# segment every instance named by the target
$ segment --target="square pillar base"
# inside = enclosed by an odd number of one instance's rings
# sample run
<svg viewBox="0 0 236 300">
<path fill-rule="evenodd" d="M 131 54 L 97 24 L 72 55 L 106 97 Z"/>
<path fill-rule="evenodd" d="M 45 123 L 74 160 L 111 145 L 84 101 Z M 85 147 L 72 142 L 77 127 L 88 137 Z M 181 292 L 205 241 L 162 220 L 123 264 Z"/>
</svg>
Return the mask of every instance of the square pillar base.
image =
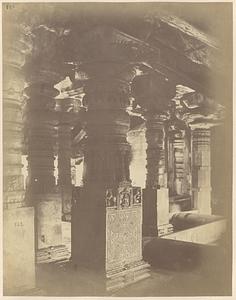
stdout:
<svg viewBox="0 0 236 300">
<path fill-rule="evenodd" d="M 59 194 L 46 194 L 42 195 L 34 195 L 33 198 L 36 204 L 36 217 L 37 245 L 37 249 L 41 249 L 61 245 L 62 243 L 62 201 Z"/>
<path fill-rule="evenodd" d="M 207 187 L 208 188 L 193 188 L 193 202 L 194 208 L 198 210 L 199 214 L 211 215 L 212 214 L 211 201 L 211 188 Z"/>
<path fill-rule="evenodd" d="M 21 292 L 35 288 L 35 242 L 34 219 L 34 208 L 30 207 L 21 207 L 23 208 L 18 208 L 6 210 L 3 213 L 4 222 L 3 241 L 3 273 L 4 271 L 3 285 L 4 295 L 19 295 Z"/>
<path fill-rule="evenodd" d="M 158 226 L 157 230 L 158 234 L 159 237 L 165 235 L 169 234 L 173 232 L 173 225 L 169 224 L 164 224 L 166 225 L 162 225 Z"/>
<path fill-rule="evenodd" d="M 144 279 L 150 277 L 149 269 L 150 265 L 149 264 L 144 262 L 145 261 L 141 261 L 128 265 L 124 268 L 120 270 L 114 270 L 107 272 L 106 277 L 106 291 L 110 292 L 111 291 L 115 291 L 126 286 L 134 283 Z"/>
<path fill-rule="evenodd" d="M 83 268 L 85 273 L 89 271 L 91 278 L 94 277 L 95 283 L 101 291 L 113 291 L 140 280 L 149 277 L 149 265 L 142 260 L 142 215 L 141 188 L 135 187 L 125 186 L 112 189 L 97 188 L 81 189 L 77 199 L 73 200 L 72 221 L 72 265 L 81 273 Z"/>
</svg>

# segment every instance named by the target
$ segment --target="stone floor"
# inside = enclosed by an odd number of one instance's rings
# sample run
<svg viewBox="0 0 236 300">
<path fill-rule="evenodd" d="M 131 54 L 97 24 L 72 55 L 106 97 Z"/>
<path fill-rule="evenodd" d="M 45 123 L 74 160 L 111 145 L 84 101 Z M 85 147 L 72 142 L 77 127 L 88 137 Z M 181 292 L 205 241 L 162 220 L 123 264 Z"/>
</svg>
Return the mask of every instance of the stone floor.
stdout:
<svg viewBox="0 0 236 300">
<path fill-rule="evenodd" d="M 231 285 L 231 275 L 229 258 L 229 254 L 224 247 L 208 246 L 201 246 L 194 244 L 156 239 L 147 249 L 145 253 L 146 259 L 152 264 L 151 271 L 151 277 L 137 283 L 135 283 L 109 295 L 123 297 L 132 296 L 136 297 L 153 296 L 224 296 L 230 295 Z M 50 264 L 46 265 L 42 265 L 37 268 L 37 279 L 38 287 L 42 290 L 41 295 L 50 296 L 99 296 L 106 295 L 100 291 L 96 281 L 96 274 L 91 276 L 86 270 L 75 270 L 69 265 L 61 265 Z"/>
</svg>

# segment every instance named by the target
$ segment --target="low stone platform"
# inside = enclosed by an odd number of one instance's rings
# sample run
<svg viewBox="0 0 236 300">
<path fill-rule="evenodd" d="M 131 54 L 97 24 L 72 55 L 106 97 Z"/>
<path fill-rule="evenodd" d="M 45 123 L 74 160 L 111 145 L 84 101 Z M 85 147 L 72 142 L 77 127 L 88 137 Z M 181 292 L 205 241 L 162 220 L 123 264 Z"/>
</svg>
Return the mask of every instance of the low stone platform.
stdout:
<svg viewBox="0 0 236 300">
<path fill-rule="evenodd" d="M 38 264 L 43 263 L 48 263 L 60 261 L 68 261 L 70 257 L 70 253 L 65 245 L 59 245 L 57 246 L 53 246 L 45 248 L 39 249 L 37 252 L 36 257 L 36 261 Z"/>
<path fill-rule="evenodd" d="M 176 241 L 190 242 L 200 244 L 212 244 L 217 243 L 217 242 L 225 233 L 227 229 L 227 227 L 226 220 L 222 218 L 216 218 L 214 221 L 214 217 L 212 220 L 206 220 L 204 225 L 203 219 L 202 222 L 197 225 L 194 223 L 195 226 L 183 230 L 179 230 L 161 237 L 161 238 L 165 239 L 178 240 Z M 196 215 L 193 215 L 194 218 L 198 217 L 197 213 Z M 197 221 L 194 219 L 195 223 Z M 210 216 L 213 217 L 215 216 Z"/>
</svg>

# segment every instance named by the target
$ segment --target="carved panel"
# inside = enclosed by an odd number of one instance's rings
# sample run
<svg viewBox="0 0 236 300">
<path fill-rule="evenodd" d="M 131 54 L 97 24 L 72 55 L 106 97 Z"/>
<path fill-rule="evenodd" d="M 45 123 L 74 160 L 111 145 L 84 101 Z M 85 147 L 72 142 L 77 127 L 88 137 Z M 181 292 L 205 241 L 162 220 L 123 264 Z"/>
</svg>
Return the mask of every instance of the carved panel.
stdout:
<svg viewBox="0 0 236 300">
<path fill-rule="evenodd" d="M 117 196 L 113 189 L 107 189 L 106 194 L 106 207 L 117 207 Z"/>
<path fill-rule="evenodd" d="M 142 203 L 142 196 L 141 187 L 133 187 L 133 203 L 134 205 L 138 205 Z"/>
<path fill-rule="evenodd" d="M 19 175 L 13 175 L 15 176 L 10 176 L 6 177 L 5 175 L 4 180 L 4 192 L 9 192 L 23 190 L 24 186 L 24 184 L 23 180 L 24 180 L 23 176 Z"/>
<path fill-rule="evenodd" d="M 109 270 L 117 268 L 125 269 L 126 265 L 136 261 L 141 260 L 142 256 L 142 244 L 141 246 L 142 238 L 142 211 L 141 206 L 137 206 L 132 208 L 126 208 L 118 210 L 107 210 L 106 217 L 106 269 Z"/>
<path fill-rule="evenodd" d="M 118 200 L 120 208 L 124 208 L 129 207 L 132 205 L 132 199 L 133 197 L 132 192 L 132 188 L 128 186 L 124 186 L 126 187 L 122 187 L 118 188 Z"/>
<path fill-rule="evenodd" d="M 139 205 L 140 207 L 142 204 L 142 196 L 141 187 L 133 187 L 129 186 L 129 182 L 123 182 L 124 186 L 120 186 L 118 189 L 114 189 L 110 188 L 106 190 L 105 199 L 106 207 L 119 209 L 132 208 L 135 204 L 135 206 Z"/>
</svg>

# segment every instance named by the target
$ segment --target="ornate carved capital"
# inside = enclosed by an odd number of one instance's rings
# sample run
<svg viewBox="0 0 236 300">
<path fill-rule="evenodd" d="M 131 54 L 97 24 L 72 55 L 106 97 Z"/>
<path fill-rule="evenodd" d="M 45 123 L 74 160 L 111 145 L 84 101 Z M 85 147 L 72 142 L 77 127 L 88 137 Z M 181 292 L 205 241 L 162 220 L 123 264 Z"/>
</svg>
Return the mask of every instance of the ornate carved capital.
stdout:
<svg viewBox="0 0 236 300">
<path fill-rule="evenodd" d="M 85 87 L 85 91 L 86 95 L 83 101 L 84 105 L 85 105 L 91 110 L 106 110 L 121 109 L 125 110 L 130 104 L 130 87 L 128 83 L 120 80 L 108 80 L 106 81 L 101 81 L 97 80 L 88 82 Z"/>
<path fill-rule="evenodd" d="M 38 84 L 42 86 L 53 85 L 62 80 L 64 77 L 65 68 L 63 64 L 64 63 L 63 50 L 63 33 L 57 31 L 44 25 L 40 25 L 32 29 L 32 49 L 29 56 L 28 55 L 26 64 L 24 68 L 26 79 L 29 85 Z"/>
<path fill-rule="evenodd" d="M 136 101 L 143 109 L 152 111 L 160 113 L 167 112 L 170 101 L 175 95 L 176 89 L 175 85 L 170 82 L 166 77 L 160 74 L 156 73 L 148 74 L 137 76 L 133 81 L 132 86 L 132 90 Z"/>
<path fill-rule="evenodd" d="M 183 120 L 191 129 L 200 128 L 210 128 L 220 124 L 224 118 L 224 107 L 216 102 L 211 98 L 200 93 L 196 92 L 190 92 L 192 93 L 185 94 L 181 100 L 181 108 L 179 108 L 177 113 L 179 118 Z"/>
<path fill-rule="evenodd" d="M 84 87 L 84 91 L 85 95 L 82 102 L 89 110 L 112 110 L 116 109 L 126 110 L 126 108 L 130 106 L 131 101 L 130 99 L 131 95 L 131 91 L 130 84 L 137 73 L 137 67 L 131 64 L 116 62 L 109 62 L 96 62 L 81 64 L 79 68 L 86 73 L 88 79 L 84 80 L 83 78 L 78 77 L 75 81 L 75 85 L 79 84 Z"/>
</svg>

